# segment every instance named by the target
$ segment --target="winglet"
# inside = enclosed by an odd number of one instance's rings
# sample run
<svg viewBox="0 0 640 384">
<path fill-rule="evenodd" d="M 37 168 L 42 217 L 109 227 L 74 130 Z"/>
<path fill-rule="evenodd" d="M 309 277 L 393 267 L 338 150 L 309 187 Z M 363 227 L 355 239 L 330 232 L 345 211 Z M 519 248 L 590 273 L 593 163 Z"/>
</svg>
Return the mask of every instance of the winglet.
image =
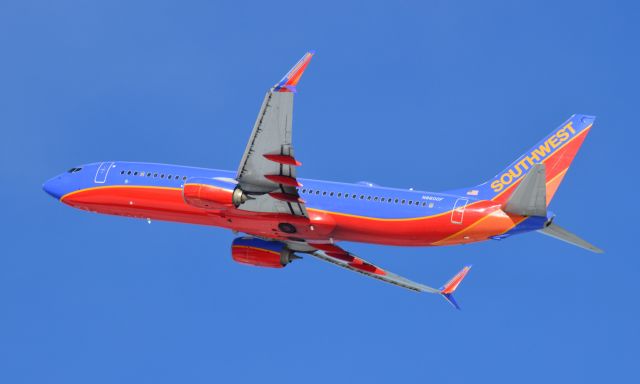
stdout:
<svg viewBox="0 0 640 384">
<path fill-rule="evenodd" d="M 466 266 L 451 279 L 445 284 L 440 288 L 440 294 L 451 304 L 457 309 L 460 310 L 460 307 L 454 298 L 453 294 L 462 281 L 468 273 L 471 268 L 471 265 Z"/>
<path fill-rule="evenodd" d="M 315 53 L 313 50 L 306 53 L 272 89 L 272 92 L 296 92 L 296 86 L 312 58 Z"/>
</svg>

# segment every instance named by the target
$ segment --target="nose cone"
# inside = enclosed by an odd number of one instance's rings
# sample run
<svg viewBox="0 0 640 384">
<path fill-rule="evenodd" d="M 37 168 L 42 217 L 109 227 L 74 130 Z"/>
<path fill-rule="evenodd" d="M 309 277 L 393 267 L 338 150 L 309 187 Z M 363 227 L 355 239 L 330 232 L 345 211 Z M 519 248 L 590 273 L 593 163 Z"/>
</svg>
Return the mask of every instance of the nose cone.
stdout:
<svg viewBox="0 0 640 384">
<path fill-rule="evenodd" d="M 66 186 L 62 176 L 57 176 L 47 181 L 43 185 L 43 190 L 48 194 L 57 199 L 60 199 L 65 194 Z"/>
</svg>

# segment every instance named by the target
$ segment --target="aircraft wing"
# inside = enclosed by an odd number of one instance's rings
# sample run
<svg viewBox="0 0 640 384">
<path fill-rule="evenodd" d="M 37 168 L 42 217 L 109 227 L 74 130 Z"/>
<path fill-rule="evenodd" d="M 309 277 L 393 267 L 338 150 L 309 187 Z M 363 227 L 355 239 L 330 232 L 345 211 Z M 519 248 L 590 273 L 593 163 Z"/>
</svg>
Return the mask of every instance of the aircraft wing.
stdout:
<svg viewBox="0 0 640 384">
<path fill-rule="evenodd" d="M 432 293 L 441 295 L 456 308 L 460 309 L 457 303 L 453 297 L 453 293 L 469 271 L 472 266 L 466 266 L 444 285 L 437 289 L 408 279 L 390 272 L 352 254 L 333 244 L 316 244 L 308 243 L 317 250 L 308 253 L 320 259 L 349 270 L 360 273 L 373 278 L 414 291 Z"/>
<path fill-rule="evenodd" d="M 296 91 L 296 86 L 315 52 L 309 52 L 275 85 L 266 94 L 238 169 L 236 178 L 241 189 L 252 198 L 240 205 L 239 209 L 258 212 L 264 212 L 285 213 L 300 216 L 307 216 L 303 201 L 296 190 L 301 185 L 296 178 L 296 167 L 302 164 L 295 159 L 292 144 L 292 128 L 293 98 Z"/>
</svg>

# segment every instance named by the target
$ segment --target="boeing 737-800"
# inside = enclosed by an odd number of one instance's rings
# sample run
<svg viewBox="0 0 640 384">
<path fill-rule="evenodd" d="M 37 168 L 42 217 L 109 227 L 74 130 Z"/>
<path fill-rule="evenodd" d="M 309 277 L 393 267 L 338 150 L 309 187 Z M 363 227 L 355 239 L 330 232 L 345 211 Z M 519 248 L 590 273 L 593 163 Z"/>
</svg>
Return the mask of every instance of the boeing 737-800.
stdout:
<svg viewBox="0 0 640 384">
<path fill-rule="evenodd" d="M 343 249 L 339 244 L 346 241 L 402 246 L 439 246 L 471 243 L 537 231 L 595 252 L 602 251 L 558 226 L 547 208 L 594 121 L 594 117 L 575 114 L 494 177 L 479 185 L 445 192 L 432 192 L 389 188 L 367 183 L 352 184 L 297 178 L 297 169 L 301 164 L 294 154 L 292 143 L 292 120 L 293 100 L 297 85 L 314 53 L 309 51 L 280 81 L 267 92 L 237 171 L 232 171 L 140 162 L 108 161 L 77 166 L 45 183 L 43 187 L 46 192 L 67 205 L 87 211 L 150 220 L 160 220 L 220 227 L 247 234 L 232 241 L 231 252 L 234 261 L 264 267 L 283 268 L 303 254 L 310 255 L 342 267 L 410 290 L 439 294 L 457 308 L 457 304 L 452 295 L 469 270 L 468 265 L 440 288 L 434 288 L 403 278 Z"/>
</svg>

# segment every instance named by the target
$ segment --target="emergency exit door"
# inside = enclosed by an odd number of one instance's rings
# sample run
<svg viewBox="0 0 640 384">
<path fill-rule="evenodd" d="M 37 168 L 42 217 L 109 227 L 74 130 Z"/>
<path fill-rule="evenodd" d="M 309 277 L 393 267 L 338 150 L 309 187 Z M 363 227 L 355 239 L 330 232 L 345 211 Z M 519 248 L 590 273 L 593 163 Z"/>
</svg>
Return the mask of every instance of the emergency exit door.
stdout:
<svg viewBox="0 0 640 384">
<path fill-rule="evenodd" d="M 454 224 L 462 224 L 464 215 L 464 212 L 469 200 L 466 198 L 459 198 L 455 202 L 451 217 L 451 222 Z"/>
</svg>

